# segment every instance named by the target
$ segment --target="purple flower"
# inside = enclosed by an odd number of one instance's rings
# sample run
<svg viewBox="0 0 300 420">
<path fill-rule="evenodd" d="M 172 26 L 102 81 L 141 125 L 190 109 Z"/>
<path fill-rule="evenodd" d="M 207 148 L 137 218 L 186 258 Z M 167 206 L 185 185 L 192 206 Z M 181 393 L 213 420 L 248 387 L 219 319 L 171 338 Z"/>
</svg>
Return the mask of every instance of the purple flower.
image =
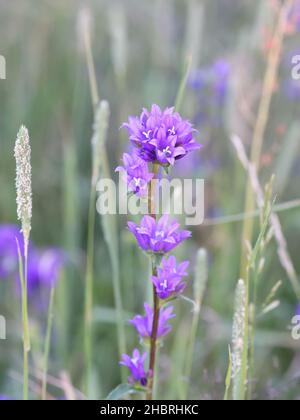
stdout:
<svg viewBox="0 0 300 420">
<path fill-rule="evenodd" d="M 131 371 L 131 375 L 128 378 L 129 383 L 135 384 L 134 383 L 139 381 L 142 386 L 146 386 L 147 384 L 147 375 L 145 371 L 144 364 L 145 361 L 147 357 L 147 353 L 146 352 L 141 355 L 138 349 L 134 349 L 133 353 L 131 358 L 129 355 L 125 354 L 122 355 L 122 360 L 120 364 L 127 367 Z"/>
<path fill-rule="evenodd" d="M 28 287 L 29 293 L 31 293 L 38 289 L 45 288 L 43 287 L 50 288 L 55 285 L 59 278 L 63 267 L 66 262 L 66 256 L 63 251 L 58 249 L 53 248 L 45 250 L 42 251 L 38 250 L 34 250 L 29 254 L 28 263 Z"/>
<path fill-rule="evenodd" d="M 188 260 L 178 265 L 174 256 L 170 256 L 167 260 L 167 258 L 163 258 L 161 267 L 158 268 L 157 276 L 153 276 L 152 281 L 156 288 L 156 291 L 160 299 L 167 299 L 171 297 L 175 296 L 179 294 L 183 291 L 186 286 L 186 283 L 182 281 L 182 277 L 186 276 L 188 275 L 186 271 L 189 265 Z"/>
<path fill-rule="evenodd" d="M 289 13 L 289 17 L 288 15 L 289 20 L 289 24 L 297 31 L 299 31 L 300 29 L 300 1 L 298 0 L 296 0 L 293 5 Z"/>
<path fill-rule="evenodd" d="M 299 303 L 296 309 L 296 313 L 295 314 L 296 316 L 300 316 L 300 303 Z"/>
<path fill-rule="evenodd" d="M 193 137 L 195 131 L 190 122 L 181 118 L 180 114 L 174 111 L 174 108 L 166 108 L 163 112 L 158 105 L 153 105 L 150 112 L 145 108 L 140 117 L 129 117 L 129 122 L 122 125 L 128 130 L 132 142 L 138 149 L 139 156 L 145 161 L 156 162 L 165 166 L 174 165 L 175 161 L 184 157 L 190 152 L 194 150 L 198 150 L 200 146 Z"/>
<path fill-rule="evenodd" d="M 150 338 L 152 334 L 153 318 L 153 310 L 148 303 L 144 303 L 145 312 L 145 316 L 137 315 L 129 322 L 134 325 L 139 335 L 144 338 Z M 160 309 L 160 312 L 158 328 L 157 337 L 163 337 L 167 335 L 172 329 L 172 328 L 168 323 L 169 320 L 175 317 L 175 314 L 173 314 L 173 306 L 168 306 L 170 307 Z"/>
<path fill-rule="evenodd" d="M 6 278 L 12 274 L 16 273 L 18 269 L 18 255 L 17 240 L 22 251 L 21 252 L 23 256 L 23 238 L 19 228 L 14 225 L 1 225 L 0 228 L 0 278 Z"/>
<path fill-rule="evenodd" d="M 221 59 L 220 59 L 215 62 L 213 66 L 214 82 L 214 92 L 216 100 L 219 105 L 223 105 L 226 100 L 229 84 L 230 70 L 230 65 L 227 60 Z"/>
<path fill-rule="evenodd" d="M 140 197 L 146 197 L 148 192 L 148 185 L 152 178 L 153 178 L 154 174 L 149 172 L 147 163 L 134 153 L 130 155 L 126 153 L 123 156 L 124 167 L 120 166 L 115 170 L 124 174 L 124 181 L 127 183 L 129 190 Z"/>
<path fill-rule="evenodd" d="M 128 222 L 128 226 L 130 230 L 135 236 L 141 248 L 146 251 L 161 254 L 168 253 L 187 238 L 191 237 L 191 232 L 186 230 L 179 231 L 180 224 L 175 221 L 169 223 L 169 219 L 168 215 L 163 215 L 158 222 L 152 216 L 144 216 L 140 226 L 132 222 Z"/>
<path fill-rule="evenodd" d="M 8 397 L 8 396 L 0 394 L 0 401 L 10 400 L 12 399 Z"/>
<path fill-rule="evenodd" d="M 197 91 L 198 99 L 198 108 L 196 111 L 195 119 L 198 124 L 211 126 L 212 125 L 219 126 L 222 121 L 223 106 L 227 99 L 228 95 L 231 71 L 230 63 L 226 60 L 222 58 L 216 60 L 213 64 L 194 71 L 190 77 L 189 84 L 191 88 Z"/>
</svg>

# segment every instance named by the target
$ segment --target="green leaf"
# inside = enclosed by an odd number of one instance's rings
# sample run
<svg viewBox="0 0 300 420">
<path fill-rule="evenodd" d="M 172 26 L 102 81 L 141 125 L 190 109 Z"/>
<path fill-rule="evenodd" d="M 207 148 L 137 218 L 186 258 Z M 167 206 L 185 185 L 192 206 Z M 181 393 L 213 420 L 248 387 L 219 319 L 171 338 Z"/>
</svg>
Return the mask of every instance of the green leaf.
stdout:
<svg viewBox="0 0 300 420">
<path fill-rule="evenodd" d="M 123 397 L 127 395 L 135 392 L 135 391 L 132 385 L 128 384 L 119 384 L 115 389 L 110 392 L 106 399 L 107 400 L 119 400 Z"/>
</svg>

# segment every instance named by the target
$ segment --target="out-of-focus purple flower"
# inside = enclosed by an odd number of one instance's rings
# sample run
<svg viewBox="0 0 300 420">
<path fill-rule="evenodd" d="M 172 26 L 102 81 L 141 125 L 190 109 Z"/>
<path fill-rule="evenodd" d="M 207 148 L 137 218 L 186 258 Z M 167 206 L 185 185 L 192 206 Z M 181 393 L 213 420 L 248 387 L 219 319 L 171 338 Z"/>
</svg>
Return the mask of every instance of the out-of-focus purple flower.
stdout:
<svg viewBox="0 0 300 420">
<path fill-rule="evenodd" d="M 6 278 L 11 275 L 17 272 L 18 268 L 18 255 L 17 240 L 20 247 L 21 254 L 23 255 L 23 238 L 19 228 L 14 225 L 1 225 L 0 228 L 0 278 Z"/>
<path fill-rule="evenodd" d="M 284 56 L 283 61 L 283 67 L 285 71 L 285 76 L 282 81 L 281 86 L 281 91 L 283 95 L 292 101 L 298 101 L 300 98 L 300 80 L 294 79 L 291 74 L 291 68 L 295 65 L 294 61 L 294 57 L 300 56 L 300 49 L 292 49 Z"/>
<path fill-rule="evenodd" d="M 124 181 L 127 183 L 129 190 L 140 197 L 146 197 L 148 190 L 148 185 L 151 180 L 154 176 L 154 174 L 149 172 L 148 165 L 147 163 L 134 153 L 130 155 L 126 153 L 123 155 L 123 159 L 124 167 L 120 166 L 116 168 L 116 171 L 122 173 L 124 176 Z"/>
<path fill-rule="evenodd" d="M 29 294 L 34 292 L 36 289 L 45 288 L 50 288 L 56 284 L 60 277 L 61 271 L 67 260 L 66 255 L 62 250 L 52 248 L 54 249 L 41 250 L 33 250 L 28 259 L 28 288 Z"/>
<path fill-rule="evenodd" d="M 144 305 L 145 311 L 145 316 L 140 315 L 136 315 L 130 322 L 133 326 L 134 325 L 139 335 L 144 338 L 150 338 L 152 334 L 153 318 L 153 310 L 149 304 L 145 303 Z M 173 328 L 168 324 L 168 321 L 176 316 L 173 312 L 173 306 L 169 306 L 166 308 L 161 308 L 160 311 L 158 329 L 157 333 L 157 337 L 163 337 L 167 335 Z"/>
<path fill-rule="evenodd" d="M 168 258 L 164 258 L 162 261 L 161 267 L 158 268 L 157 272 L 157 276 L 152 276 L 152 281 L 156 288 L 156 291 L 160 299 L 167 299 L 175 296 L 179 294 L 183 291 L 186 286 L 186 283 L 182 281 L 183 277 L 188 275 L 186 271 L 190 263 L 187 261 L 177 265 L 176 259 L 173 255 Z"/>
<path fill-rule="evenodd" d="M 300 302 L 297 306 L 295 315 L 298 316 L 300 316 Z"/>
<path fill-rule="evenodd" d="M 230 71 L 231 70 L 230 65 L 227 60 L 222 59 L 220 59 L 215 62 L 213 66 L 214 79 L 214 92 L 217 102 L 219 105 L 223 105 L 226 100 L 229 85 Z"/>
<path fill-rule="evenodd" d="M 192 151 L 197 150 L 201 147 L 195 140 L 193 136 L 195 131 L 189 121 L 183 120 L 179 113 L 175 112 L 173 108 L 166 108 L 163 112 L 158 105 L 153 105 L 150 112 L 145 108 L 140 117 L 129 117 L 128 123 L 124 123 L 123 127 L 127 129 L 129 133 L 131 142 L 138 148 L 139 156 L 146 161 L 158 163 L 165 166 L 174 165 L 175 161 L 182 158 Z"/>
<path fill-rule="evenodd" d="M 128 378 L 128 382 L 132 384 L 139 382 L 142 386 L 146 386 L 147 384 L 147 374 L 144 367 L 145 361 L 147 357 L 147 353 L 140 354 L 139 350 L 138 349 L 134 349 L 133 353 L 131 358 L 129 355 L 125 354 L 122 355 L 122 360 L 120 363 L 121 365 L 126 366 L 130 370 L 131 374 Z"/>
<path fill-rule="evenodd" d="M 9 401 L 12 399 L 10 398 L 6 395 L 4 395 L 0 394 L 0 401 Z"/>
<path fill-rule="evenodd" d="M 195 121 L 199 124 L 204 125 L 206 124 L 220 126 L 220 115 L 223 110 L 223 106 L 227 99 L 228 95 L 230 81 L 231 69 L 230 63 L 226 60 L 221 58 L 215 61 L 211 66 L 207 66 L 194 71 L 191 75 L 189 81 L 189 86 L 197 93 L 198 101 L 198 109 L 196 110 Z"/>
<path fill-rule="evenodd" d="M 128 226 L 130 230 L 135 236 L 141 248 L 146 251 L 161 254 L 168 253 L 187 238 L 191 237 L 191 232 L 186 230 L 179 231 L 180 225 L 177 221 L 172 221 L 170 224 L 168 215 L 163 215 L 158 222 L 152 216 L 144 216 L 140 226 L 132 222 L 128 222 Z"/>
<path fill-rule="evenodd" d="M 299 80 L 295 80 L 291 78 L 284 81 L 283 80 L 282 89 L 287 98 L 294 101 L 300 99 L 300 82 Z"/>
<path fill-rule="evenodd" d="M 289 24 L 297 31 L 299 31 L 300 29 L 300 2 L 299 0 L 295 0 L 293 4 L 290 12 L 288 18 Z"/>
</svg>

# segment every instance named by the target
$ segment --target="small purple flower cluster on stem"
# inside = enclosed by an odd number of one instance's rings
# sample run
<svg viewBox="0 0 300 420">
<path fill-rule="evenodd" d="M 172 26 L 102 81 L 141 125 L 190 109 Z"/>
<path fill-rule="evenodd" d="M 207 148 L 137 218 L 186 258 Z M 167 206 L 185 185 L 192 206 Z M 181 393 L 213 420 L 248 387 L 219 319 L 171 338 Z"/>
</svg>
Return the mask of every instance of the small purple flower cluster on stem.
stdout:
<svg viewBox="0 0 300 420">
<path fill-rule="evenodd" d="M 173 306 L 168 305 L 170 301 L 175 299 L 186 287 L 183 277 L 187 276 L 188 261 L 177 263 L 175 256 L 166 256 L 185 240 L 191 236 L 191 232 L 180 229 L 179 223 L 170 220 L 168 214 L 157 219 L 155 201 L 155 189 L 160 166 L 166 168 L 171 167 L 190 152 L 201 148 L 194 138 L 195 131 L 190 123 L 182 118 L 173 108 L 168 108 L 162 111 L 158 105 L 153 105 L 150 112 L 145 108 L 140 117 L 130 117 L 128 122 L 122 126 L 128 130 L 130 140 L 134 147 L 132 154 L 123 154 L 124 167 L 118 167 L 116 171 L 121 172 L 130 192 L 136 194 L 138 197 L 148 199 L 148 207 L 149 215 L 144 216 L 139 225 L 128 221 L 128 227 L 136 239 L 140 248 L 150 256 L 152 263 L 153 307 L 146 303 L 144 305 L 145 315 L 137 315 L 129 322 L 134 326 L 140 337 L 140 341 L 150 348 L 149 368 L 144 367 L 149 352 L 141 353 L 138 349 L 134 349 L 132 356 L 124 354 L 120 363 L 130 369 L 129 383 L 146 392 L 149 400 L 153 399 L 153 387 L 157 348 L 157 344 L 170 332 L 172 328 L 168 321 L 175 317 Z"/>
</svg>

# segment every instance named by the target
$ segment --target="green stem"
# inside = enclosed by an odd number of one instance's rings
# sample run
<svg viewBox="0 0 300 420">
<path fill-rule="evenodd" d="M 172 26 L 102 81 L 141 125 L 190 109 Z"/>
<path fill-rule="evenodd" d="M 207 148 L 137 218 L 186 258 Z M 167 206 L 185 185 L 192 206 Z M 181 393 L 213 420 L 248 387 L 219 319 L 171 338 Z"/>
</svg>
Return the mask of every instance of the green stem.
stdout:
<svg viewBox="0 0 300 420">
<path fill-rule="evenodd" d="M 158 295 L 157 295 L 155 287 L 153 285 L 153 303 L 154 307 L 153 312 L 153 317 L 152 330 L 150 344 L 150 352 L 149 373 L 150 377 L 149 380 L 148 389 L 146 397 L 147 400 L 153 400 L 153 391 L 154 387 L 156 370 L 155 370 L 157 350 L 157 338 L 159 322 L 160 308 L 160 304 Z M 149 188 L 148 203 L 148 210 L 151 216 L 156 220 L 156 203 L 155 198 L 157 177 L 159 169 L 158 165 L 154 164 L 153 169 L 154 177 L 150 184 Z M 157 276 L 157 270 L 155 258 L 152 257 L 152 276 Z"/>
<path fill-rule="evenodd" d="M 84 344 L 85 364 L 86 368 L 85 391 L 88 396 L 89 392 L 90 379 L 92 372 L 92 361 L 93 355 L 92 351 L 93 331 L 92 319 L 93 315 L 93 293 L 94 283 L 93 279 L 94 257 L 95 224 L 95 211 L 96 189 L 92 183 L 91 187 L 89 208 L 88 227 L 87 252 L 87 262 L 85 282 L 86 286 L 85 297 L 85 323 Z"/>
<path fill-rule="evenodd" d="M 200 311 L 200 307 L 194 310 L 190 334 L 189 342 L 187 346 L 187 355 L 185 367 L 185 374 L 184 376 L 187 382 L 184 388 L 184 391 L 183 400 L 186 400 L 188 396 L 189 386 L 191 374 L 192 372 L 193 360 L 195 344 L 199 322 Z"/>
<path fill-rule="evenodd" d="M 184 96 L 187 84 L 191 69 L 192 65 L 192 56 L 188 56 L 185 64 L 185 68 L 182 77 L 179 87 L 179 89 L 176 97 L 175 106 L 176 111 L 179 112 Z"/>
<path fill-rule="evenodd" d="M 28 401 L 28 382 L 29 372 L 28 363 L 30 348 L 30 334 L 28 316 L 28 301 L 27 290 L 28 256 L 28 249 L 29 235 L 24 234 L 24 265 L 23 263 L 23 259 L 18 241 L 17 242 L 18 253 L 19 263 L 19 273 L 21 285 L 22 303 L 22 316 L 23 338 L 23 399 Z"/>
<path fill-rule="evenodd" d="M 53 314 L 54 302 L 55 289 L 54 285 L 51 289 L 50 296 L 48 311 L 47 328 L 45 343 L 44 358 L 44 368 L 42 382 L 42 400 L 46 400 L 47 390 L 47 381 L 48 365 L 50 349 L 51 338 L 54 313 Z"/>
</svg>

